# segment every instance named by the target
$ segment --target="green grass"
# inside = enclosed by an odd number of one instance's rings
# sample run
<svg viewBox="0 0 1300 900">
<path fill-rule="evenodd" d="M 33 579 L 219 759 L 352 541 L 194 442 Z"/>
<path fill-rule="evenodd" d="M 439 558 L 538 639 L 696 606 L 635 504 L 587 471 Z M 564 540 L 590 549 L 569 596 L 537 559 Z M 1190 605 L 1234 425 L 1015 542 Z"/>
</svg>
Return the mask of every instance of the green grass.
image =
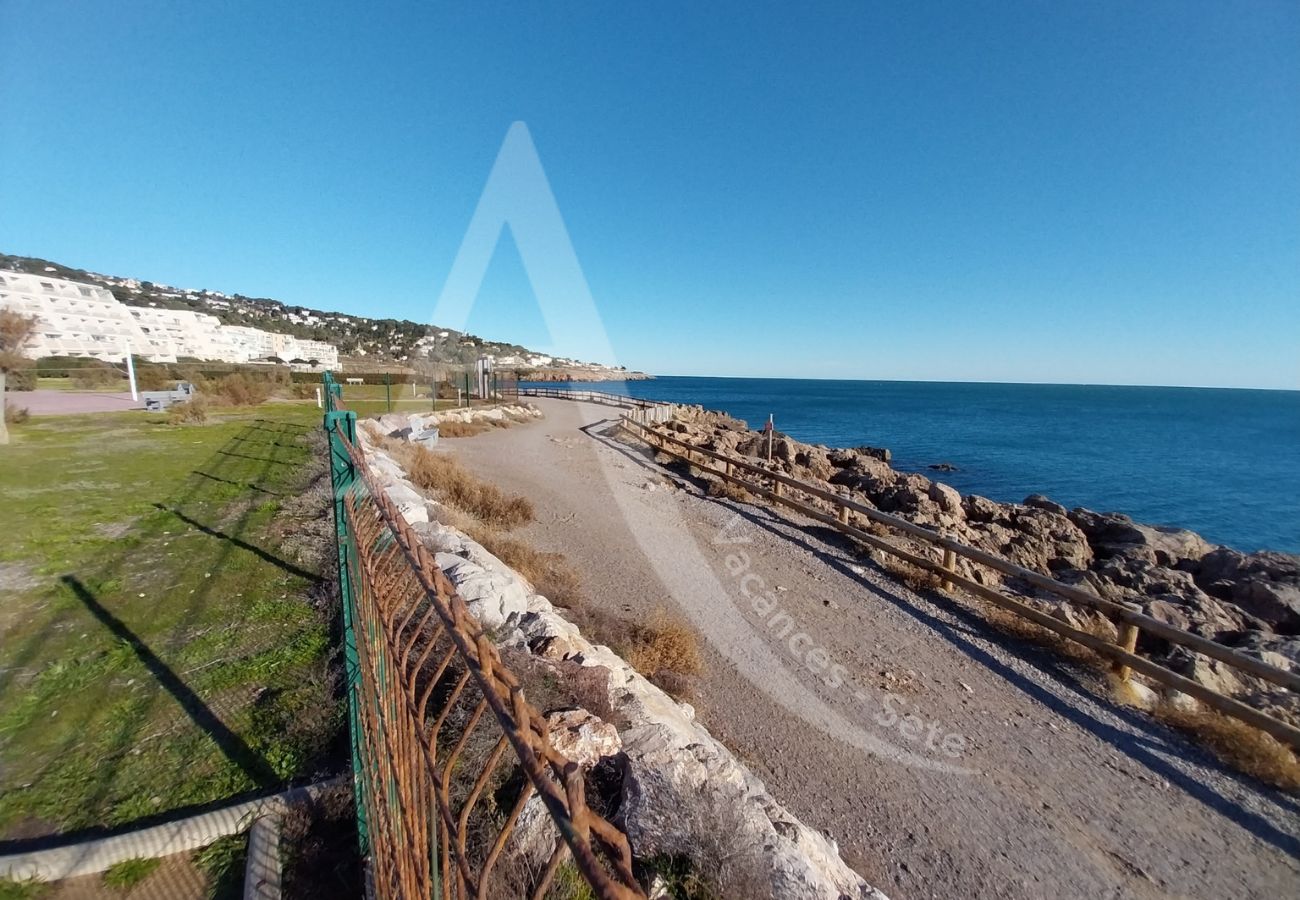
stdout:
<svg viewBox="0 0 1300 900">
<path fill-rule="evenodd" d="M 119 383 L 112 383 L 103 387 L 93 388 L 78 387 L 72 378 L 62 377 L 51 377 L 37 376 L 37 388 L 43 390 L 120 392 L 129 390 L 129 384 L 125 376 L 121 378 Z"/>
<path fill-rule="evenodd" d="M 126 823 L 284 782 L 319 764 L 341 722 L 327 673 L 328 625 L 308 599 L 318 575 L 309 535 L 331 529 L 324 501 L 315 508 L 296 498 L 321 471 L 318 411 L 311 405 L 271 404 L 252 410 L 220 410 L 206 426 L 169 426 L 164 417 L 137 413 L 43 418 L 13 430 L 14 444 L 0 448 L 0 493 L 5 499 L 5 530 L 0 555 L 0 838 L 18 838 Z"/>
<path fill-rule="evenodd" d="M 153 873 L 161 863 L 161 858 L 134 858 L 122 861 L 111 866 L 103 873 L 102 878 L 105 885 L 113 889 L 125 892 L 130 890 L 141 883 Z"/>
<path fill-rule="evenodd" d="M 209 877 L 209 897 L 213 900 L 240 900 L 242 896 L 248 844 L 247 835 L 241 834 L 221 838 L 194 855 L 193 860 L 196 867 Z"/>
<path fill-rule="evenodd" d="M 52 889 L 52 885 L 42 882 L 32 880 L 26 881 L 17 881 L 0 877 L 0 900 L 34 900 L 45 895 Z"/>
</svg>

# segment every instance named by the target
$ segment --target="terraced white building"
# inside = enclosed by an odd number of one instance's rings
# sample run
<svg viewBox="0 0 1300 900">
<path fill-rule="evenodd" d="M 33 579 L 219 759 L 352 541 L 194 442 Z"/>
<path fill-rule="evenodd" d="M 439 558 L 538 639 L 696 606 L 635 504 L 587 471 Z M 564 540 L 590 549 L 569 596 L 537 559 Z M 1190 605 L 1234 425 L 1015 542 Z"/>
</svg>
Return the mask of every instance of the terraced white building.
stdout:
<svg viewBox="0 0 1300 900">
<path fill-rule="evenodd" d="M 238 363 L 275 358 L 288 362 L 299 360 L 330 368 L 338 367 L 338 349 L 330 344 L 247 327 L 222 325 L 216 317 L 191 311 L 127 306 L 102 287 L 32 274 L 0 271 L 0 306 L 37 318 L 39 324 L 31 343 L 24 350 L 29 357 L 64 356 L 120 361 L 128 351 L 154 362 L 173 362 L 182 357 Z"/>
</svg>

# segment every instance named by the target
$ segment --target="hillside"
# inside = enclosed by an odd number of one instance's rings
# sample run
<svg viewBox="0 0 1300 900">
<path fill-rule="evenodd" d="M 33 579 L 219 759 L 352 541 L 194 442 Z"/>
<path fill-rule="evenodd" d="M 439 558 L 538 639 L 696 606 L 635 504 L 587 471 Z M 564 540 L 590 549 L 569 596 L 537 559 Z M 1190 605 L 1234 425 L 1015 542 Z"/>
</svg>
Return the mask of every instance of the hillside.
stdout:
<svg viewBox="0 0 1300 900">
<path fill-rule="evenodd" d="M 377 319 L 286 304 L 275 299 L 225 293 L 208 289 L 180 288 L 161 283 L 92 272 L 44 259 L 0 253 L 0 269 L 45 275 L 102 286 L 127 305 L 189 310 L 214 316 L 224 324 L 247 326 L 335 344 L 343 357 L 361 357 L 377 363 L 399 363 L 407 365 L 469 366 L 482 354 L 498 359 L 500 367 L 516 369 L 545 380 L 595 380 L 645 376 L 618 368 L 537 353 L 517 344 L 489 340 L 472 334 L 403 319 Z"/>
</svg>

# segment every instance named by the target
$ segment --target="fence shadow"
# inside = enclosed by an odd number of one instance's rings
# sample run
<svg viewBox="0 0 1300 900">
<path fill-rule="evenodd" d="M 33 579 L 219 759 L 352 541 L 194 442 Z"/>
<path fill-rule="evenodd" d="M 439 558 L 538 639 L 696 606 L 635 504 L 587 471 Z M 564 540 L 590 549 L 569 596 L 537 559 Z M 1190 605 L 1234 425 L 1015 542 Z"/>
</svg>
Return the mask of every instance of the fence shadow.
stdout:
<svg viewBox="0 0 1300 900">
<path fill-rule="evenodd" d="M 229 729 L 201 698 L 137 635 L 124 623 L 100 603 L 98 599 L 75 575 L 63 575 L 60 580 L 67 585 L 90 613 L 119 640 L 128 646 L 159 684 L 181 707 L 193 722 L 215 742 L 225 756 L 259 786 L 268 786 L 276 783 L 278 779 L 270 765 L 248 746 L 241 737 Z"/>
</svg>

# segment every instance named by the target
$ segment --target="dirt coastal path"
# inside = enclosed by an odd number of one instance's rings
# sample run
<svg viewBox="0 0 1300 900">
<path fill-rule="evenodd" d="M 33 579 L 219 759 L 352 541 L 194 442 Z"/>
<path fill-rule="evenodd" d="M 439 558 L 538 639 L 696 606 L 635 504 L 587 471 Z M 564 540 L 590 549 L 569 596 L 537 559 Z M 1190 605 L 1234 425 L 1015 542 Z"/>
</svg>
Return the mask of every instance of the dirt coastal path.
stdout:
<svg viewBox="0 0 1300 900">
<path fill-rule="evenodd" d="M 1300 800 L 1265 790 L 1214 765 L 1207 756 L 1146 717 L 1099 698 L 1087 674 L 1034 647 L 1015 646 L 944 598 L 917 595 L 861 559 L 828 533 L 810 535 L 767 510 L 705 497 L 692 487 L 674 488 L 641 448 L 616 441 L 605 433 L 618 412 L 608 406 L 537 400 L 547 417 L 536 423 L 445 443 L 470 470 L 534 501 L 538 520 L 521 533 L 541 549 L 564 552 L 583 574 L 587 603 L 626 615 L 649 616 L 660 606 L 747 636 L 748 648 L 725 638 L 707 646 L 697 705 L 701 722 L 736 752 L 796 815 L 835 838 L 846 861 L 895 900 L 918 898 L 1300 897 Z M 794 650 L 754 608 L 745 591 L 774 598 L 805 640 Z M 821 704 L 886 749 L 875 754 L 814 724 Z M 810 647 L 819 650 L 820 676 L 803 664 Z M 842 667 L 842 679 L 826 677 L 826 661 Z M 765 670 L 756 678 L 751 658 L 764 659 Z M 935 771 L 932 763 L 959 766 L 963 771 Z M 910 765 L 893 748 L 913 752 Z M 740 552 L 749 565 L 736 572 Z"/>
</svg>

